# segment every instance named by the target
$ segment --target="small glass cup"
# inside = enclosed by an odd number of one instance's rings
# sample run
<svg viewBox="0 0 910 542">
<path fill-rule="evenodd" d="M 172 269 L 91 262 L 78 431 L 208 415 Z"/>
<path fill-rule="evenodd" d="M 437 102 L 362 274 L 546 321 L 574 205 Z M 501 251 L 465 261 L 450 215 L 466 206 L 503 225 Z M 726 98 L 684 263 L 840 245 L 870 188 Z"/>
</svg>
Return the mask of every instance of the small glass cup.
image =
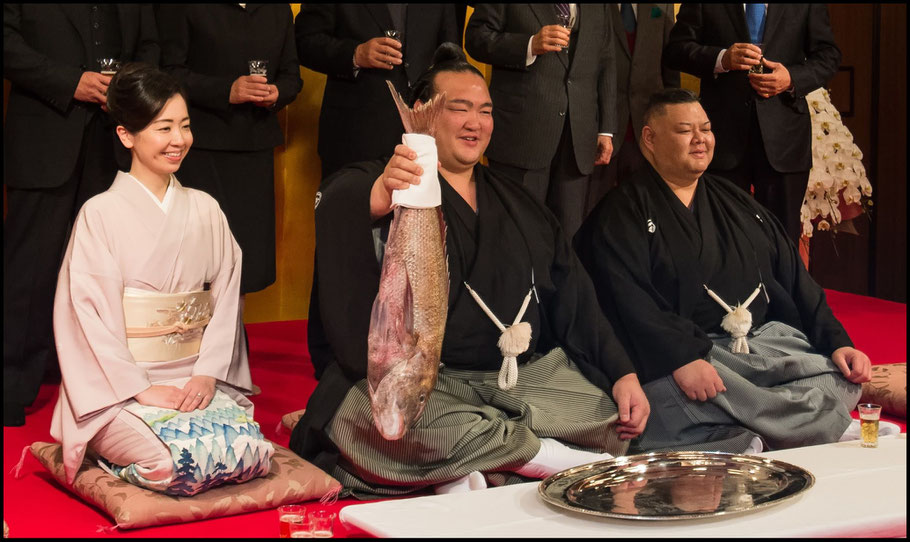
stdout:
<svg viewBox="0 0 910 542">
<path fill-rule="evenodd" d="M 269 60 L 255 59 L 253 60 L 249 60 L 248 64 L 249 66 L 249 75 L 254 75 L 267 77 L 268 73 L 268 68 Z"/>
<path fill-rule="evenodd" d="M 101 58 L 97 60 L 100 66 L 100 73 L 104 75 L 113 75 L 117 73 L 121 67 L 121 60 L 114 58 Z"/>
<path fill-rule="evenodd" d="M 558 24 L 564 28 L 569 29 L 571 33 L 571 27 L 570 23 L 571 21 L 571 17 L 570 13 L 557 12 L 557 18 Z M 569 47 L 567 46 L 563 46 L 562 49 L 565 50 Z"/>
<path fill-rule="evenodd" d="M 325 510 L 316 510 L 310 513 L 310 519 L 312 526 L 313 538 L 329 538 L 333 537 L 333 524 L 336 514 Z"/>
<path fill-rule="evenodd" d="M 749 73 L 754 73 L 759 74 L 764 73 L 764 67 L 762 63 L 763 57 L 763 52 L 759 60 L 759 64 L 753 66 L 749 68 Z M 758 42 L 756 43 L 751 43 L 763 51 L 763 43 Z"/>
<path fill-rule="evenodd" d="M 402 32 L 396 29 L 389 29 L 384 31 L 385 37 L 391 38 L 396 40 L 402 43 Z"/>
<path fill-rule="evenodd" d="M 303 516 L 302 520 L 298 522 L 293 522 L 289 523 L 289 530 L 290 538 L 313 538 L 313 524 L 310 516 L 308 514 Z"/>
<path fill-rule="evenodd" d="M 278 507 L 279 521 L 279 538 L 290 538 L 291 534 L 291 524 L 303 524 L 307 516 L 305 506 L 301 505 L 284 505 Z"/>
<path fill-rule="evenodd" d="M 878 443 L 879 421 L 882 407 L 880 405 L 869 403 L 863 403 L 856 405 L 860 416 L 861 430 L 861 447 L 874 448 L 878 447 Z"/>
</svg>

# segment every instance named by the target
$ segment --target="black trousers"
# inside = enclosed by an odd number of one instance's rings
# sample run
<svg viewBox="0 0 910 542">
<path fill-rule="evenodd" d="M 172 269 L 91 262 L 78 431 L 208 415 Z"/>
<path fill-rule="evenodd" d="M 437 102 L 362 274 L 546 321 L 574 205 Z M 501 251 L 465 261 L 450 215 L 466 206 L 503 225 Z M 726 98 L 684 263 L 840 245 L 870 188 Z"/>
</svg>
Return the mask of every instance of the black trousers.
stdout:
<svg viewBox="0 0 910 542">
<path fill-rule="evenodd" d="M 7 187 L 8 212 L 4 224 L 4 300 L 3 343 L 4 365 L 4 426 L 24 425 L 25 407 L 34 403 L 46 371 L 58 374 L 52 322 L 54 298 L 58 274 L 74 218 L 86 200 L 109 188 L 117 172 L 113 130 L 104 115 L 96 114 L 87 123 L 78 160 L 70 177 L 61 187 L 30 189 Z M 43 154 L 54 149 L 40 149 Z M 54 159 L 46 156 L 36 159 Z"/>
<path fill-rule="evenodd" d="M 761 135 L 754 105 L 751 122 L 745 153 L 739 164 L 732 169 L 722 170 L 710 168 L 710 172 L 728 179 L 747 192 L 754 190 L 754 199 L 773 213 L 782 223 L 788 236 L 794 243 L 798 243 L 802 230 L 800 215 L 800 209 L 806 193 L 809 171 L 787 172 L 783 173 L 776 170 L 770 165 Z"/>
<path fill-rule="evenodd" d="M 583 221 L 590 176 L 580 172 L 577 163 L 568 119 L 564 124 L 561 138 L 550 164 L 543 168 L 530 170 L 489 159 L 489 168 L 495 172 L 517 179 L 540 201 L 545 204 L 557 217 L 567 238 L 571 240 Z"/>
</svg>

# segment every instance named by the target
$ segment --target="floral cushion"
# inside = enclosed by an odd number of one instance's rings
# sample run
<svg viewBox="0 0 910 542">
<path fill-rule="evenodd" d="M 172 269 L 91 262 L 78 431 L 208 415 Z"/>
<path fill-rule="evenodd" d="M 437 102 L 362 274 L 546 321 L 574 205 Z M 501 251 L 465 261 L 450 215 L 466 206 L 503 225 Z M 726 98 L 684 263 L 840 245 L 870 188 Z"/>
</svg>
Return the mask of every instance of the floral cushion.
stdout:
<svg viewBox="0 0 910 542">
<path fill-rule="evenodd" d="M 876 365 L 872 366 L 872 379 L 862 385 L 862 393 L 861 402 L 867 402 L 881 405 L 883 412 L 906 419 L 907 405 L 907 393 L 906 389 L 907 379 L 906 363 L 890 364 Z"/>
<path fill-rule="evenodd" d="M 226 484 L 190 497 L 170 496 L 136 486 L 111 475 L 89 460 L 85 460 L 70 489 L 85 501 L 98 507 L 110 516 L 119 528 L 134 528 L 188 522 L 274 508 L 283 504 L 302 502 L 309 500 L 334 498 L 341 489 L 341 484 L 326 473 L 285 448 L 272 443 L 275 449 L 269 474 L 240 484 Z M 31 446 L 31 452 L 54 476 L 62 485 L 66 486 L 61 447 L 58 443 L 35 442 Z"/>
</svg>

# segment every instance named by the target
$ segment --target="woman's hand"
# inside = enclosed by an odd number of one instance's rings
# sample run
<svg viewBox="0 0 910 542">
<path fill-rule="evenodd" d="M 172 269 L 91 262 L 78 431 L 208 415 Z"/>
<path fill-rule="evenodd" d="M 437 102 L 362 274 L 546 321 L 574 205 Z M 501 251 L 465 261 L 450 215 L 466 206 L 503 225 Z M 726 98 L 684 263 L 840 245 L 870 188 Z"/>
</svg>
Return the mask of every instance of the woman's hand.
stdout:
<svg viewBox="0 0 910 542">
<path fill-rule="evenodd" d="M 204 409 L 209 405 L 215 394 L 215 385 L 216 379 L 210 376 L 196 375 L 190 379 L 180 392 L 182 394 L 179 406 L 179 410 L 183 412 L 188 412 L 197 409 Z"/>
<path fill-rule="evenodd" d="M 140 404 L 144 406 L 152 406 L 170 409 L 177 409 L 183 397 L 183 390 L 174 386 L 162 385 L 153 385 L 133 397 Z"/>
</svg>

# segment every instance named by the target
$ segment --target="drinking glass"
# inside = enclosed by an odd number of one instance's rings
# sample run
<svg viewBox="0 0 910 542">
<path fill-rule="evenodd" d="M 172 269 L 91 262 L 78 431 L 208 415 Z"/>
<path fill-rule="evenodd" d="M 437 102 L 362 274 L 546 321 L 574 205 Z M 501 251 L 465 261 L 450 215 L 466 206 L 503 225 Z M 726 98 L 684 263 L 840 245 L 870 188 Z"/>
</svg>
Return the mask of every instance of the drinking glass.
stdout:
<svg viewBox="0 0 910 542">
<path fill-rule="evenodd" d="M 291 524 L 298 524 L 303 523 L 306 516 L 306 511 L 304 505 L 284 505 L 278 507 L 279 521 L 279 538 L 289 538 Z"/>
<path fill-rule="evenodd" d="M 761 61 L 763 58 L 763 53 L 759 60 L 759 64 L 753 66 L 749 68 L 749 73 L 755 73 L 759 74 L 764 73 L 764 67 Z M 763 51 L 763 43 L 759 42 L 751 43 L 756 46 Z"/>
<path fill-rule="evenodd" d="M 121 67 L 121 63 L 119 59 L 113 58 L 101 58 L 97 60 L 100 66 L 100 73 L 107 75 L 114 75 Z"/>
<path fill-rule="evenodd" d="M 400 43 L 402 43 L 402 32 L 396 29 L 389 29 L 384 31 L 384 34 L 386 37 L 394 39 Z"/>
<path fill-rule="evenodd" d="M 556 17 L 557 15 L 557 20 L 560 26 L 567 29 L 571 31 L 570 20 L 571 22 L 571 17 L 570 13 L 565 13 L 561 11 L 558 11 Z M 564 50 L 568 48 L 568 46 L 563 46 L 562 49 Z"/>
<path fill-rule="evenodd" d="M 269 60 L 255 59 L 253 60 L 249 60 L 249 75 L 255 75 L 267 77 L 268 72 L 268 68 Z"/>
<path fill-rule="evenodd" d="M 326 510 L 315 510 L 310 515 L 310 520 L 312 524 L 313 531 L 313 537 L 318 538 L 329 538 L 333 536 L 333 524 L 336 514 L 330 512 Z"/>
<path fill-rule="evenodd" d="M 878 446 L 879 421 L 882 406 L 870 403 L 862 403 L 857 405 L 860 417 L 861 427 L 862 447 L 874 448 Z"/>
<path fill-rule="evenodd" d="M 289 530 L 290 538 L 313 538 L 313 525 L 311 517 L 308 515 L 304 515 L 301 522 L 293 522 L 289 524 Z"/>
</svg>

